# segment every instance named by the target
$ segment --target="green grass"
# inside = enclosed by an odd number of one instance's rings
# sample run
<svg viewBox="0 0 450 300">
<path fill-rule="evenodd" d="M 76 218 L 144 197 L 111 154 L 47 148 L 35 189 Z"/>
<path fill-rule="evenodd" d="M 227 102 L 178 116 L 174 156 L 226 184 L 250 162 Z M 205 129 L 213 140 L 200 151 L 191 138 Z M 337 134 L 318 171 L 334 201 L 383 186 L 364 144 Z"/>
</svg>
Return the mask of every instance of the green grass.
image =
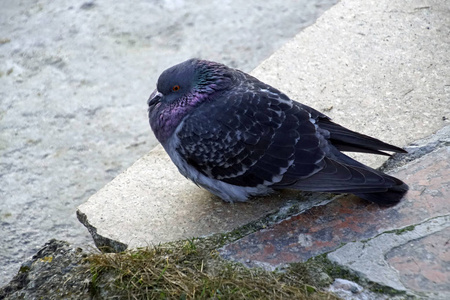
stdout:
<svg viewBox="0 0 450 300">
<path fill-rule="evenodd" d="M 314 285 L 314 277 L 309 276 L 307 266 L 297 263 L 294 268 L 288 268 L 286 272 L 270 272 L 259 269 L 248 269 L 240 264 L 227 261 L 220 258 L 216 250 L 217 244 L 207 239 L 193 239 L 185 241 L 167 244 L 114 254 L 92 254 L 87 258 L 90 263 L 91 281 L 91 290 L 94 298 L 104 298 L 106 294 L 117 299 L 337 299 L 334 295 L 319 291 Z"/>
</svg>

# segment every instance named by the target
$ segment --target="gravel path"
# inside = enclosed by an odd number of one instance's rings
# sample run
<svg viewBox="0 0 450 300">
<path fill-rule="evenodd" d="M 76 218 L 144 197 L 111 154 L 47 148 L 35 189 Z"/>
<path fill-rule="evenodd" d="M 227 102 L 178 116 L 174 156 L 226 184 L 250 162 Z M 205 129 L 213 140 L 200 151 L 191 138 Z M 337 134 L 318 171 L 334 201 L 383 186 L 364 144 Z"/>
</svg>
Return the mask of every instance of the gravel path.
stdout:
<svg viewBox="0 0 450 300">
<path fill-rule="evenodd" d="M 249 72 L 269 55 L 311 22 L 338 0 L 265 1 L 209 0 L 195 1 L 196 6 L 183 0 L 161 1 L 122 1 L 102 0 L 89 2 L 61 0 L 3 0 L 0 17 L 0 286 L 8 282 L 17 271 L 20 264 L 51 238 L 62 239 L 79 246 L 94 245 L 86 229 L 77 220 L 75 214 L 76 207 L 157 144 L 147 122 L 146 101 L 162 69 L 191 57 L 198 57 L 220 61 Z"/>
</svg>

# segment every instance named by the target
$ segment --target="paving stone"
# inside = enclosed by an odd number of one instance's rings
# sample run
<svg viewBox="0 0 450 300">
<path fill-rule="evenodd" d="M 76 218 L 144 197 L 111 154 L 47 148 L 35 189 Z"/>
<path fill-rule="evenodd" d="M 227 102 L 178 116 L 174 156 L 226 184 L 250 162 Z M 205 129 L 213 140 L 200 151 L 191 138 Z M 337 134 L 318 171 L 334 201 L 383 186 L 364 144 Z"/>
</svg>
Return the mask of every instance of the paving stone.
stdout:
<svg viewBox="0 0 450 300">
<path fill-rule="evenodd" d="M 425 281 L 421 278 L 428 276 L 431 280 L 435 280 L 436 276 L 430 276 L 426 273 L 435 265 L 440 261 L 434 261 L 433 255 L 427 255 L 427 262 L 423 262 L 430 266 L 426 268 L 417 268 L 415 274 L 408 272 L 407 268 L 396 262 L 394 258 L 403 255 L 407 259 L 415 260 L 415 256 L 410 256 L 408 252 L 399 253 L 407 247 L 414 247 L 416 241 L 426 238 L 430 242 L 429 247 L 434 247 L 442 249 L 442 244 L 441 239 L 435 239 L 435 234 L 447 234 L 450 227 L 450 214 L 427 220 L 404 231 L 396 231 L 383 233 L 369 240 L 351 242 L 332 252 L 327 255 L 330 260 L 350 270 L 361 278 L 398 290 L 417 297 L 420 299 L 450 299 L 450 293 L 445 290 L 420 287 L 422 288 L 417 289 L 411 284 L 405 281 L 405 273 L 408 273 L 410 282 L 413 277 L 415 281 Z M 450 282 L 445 283 L 445 278 L 440 277 L 439 281 L 449 286 Z M 434 287 L 443 287 L 436 283 Z M 392 258 L 390 263 L 388 257 Z M 420 248 L 416 251 L 420 252 Z"/>
<path fill-rule="evenodd" d="M 423 238 L 411 241 L 401 246 L 394 248 L 386 254 L 386 259 L 390 266 L 399 272 L 401 281 L 406 287 L 416 291 L 427 292 L 450 292 L 450 226 L 443 230 L 427 236 Z"/>
<path fill-rule="evenodd" d="M 249 266 L 264 266 L 272 269 L 281 264 L 299 261 L 304 261 L 314 256 L 334 250 L 343 244 L 351 241 L 369 239 L 383 232 L 413 225 L 434 217 L 450 213 L 448 202 L 450 198 L 450 147 L 444 147 L 412 162 L 397 171 L 390 174 L 402 179 L 409 184 L 410 190 L 401 203 L 394 207 L 384 208 L 350 195 L 341 197 L 334 201 L 322 206 L 316 206 L 300 214 L 283 221 L 270 228 L 257 232 L 224 247 L 221 252 L 225 258 L 239 261 Z"/>
</svg>

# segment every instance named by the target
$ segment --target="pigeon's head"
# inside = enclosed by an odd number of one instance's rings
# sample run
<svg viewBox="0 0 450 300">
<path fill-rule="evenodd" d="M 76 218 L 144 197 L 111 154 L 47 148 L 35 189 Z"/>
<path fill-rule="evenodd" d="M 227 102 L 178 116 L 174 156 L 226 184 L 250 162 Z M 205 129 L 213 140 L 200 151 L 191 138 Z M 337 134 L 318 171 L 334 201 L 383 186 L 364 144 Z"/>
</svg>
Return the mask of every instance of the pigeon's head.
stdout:
<svg viewBox="0 0 450 300">
<path fill-rule="evenodd" d="M 214 94 L 227 88 L 233 83 L 232 70 L 224 65 L 214 62 L 196 59 L 191 59 L 176 65 L 164 71 L 160 76 L 157 83 L 157 89 L 150 96 L 147 102 L 149 109 L 149 114 L 150 124 L 152 129 L 159 141 L 163 144 L 171 135 L 182 119 L 194 109 L 206 101 L 213 99 Z"/>
</svg>

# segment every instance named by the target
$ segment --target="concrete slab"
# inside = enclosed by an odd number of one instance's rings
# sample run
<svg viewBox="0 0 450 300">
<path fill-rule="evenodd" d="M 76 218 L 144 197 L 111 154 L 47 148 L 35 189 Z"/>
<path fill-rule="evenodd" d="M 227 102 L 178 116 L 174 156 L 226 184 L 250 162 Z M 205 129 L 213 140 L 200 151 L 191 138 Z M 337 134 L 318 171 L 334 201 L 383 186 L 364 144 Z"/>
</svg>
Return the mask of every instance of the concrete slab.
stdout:
<svg viewBox="0 0 450 300">
<path fill-rule="evenodd" d="M 401 146 L 428 135 L 449 123 L 450 115 L 450 58 L 447 51 L 450 47 L 449 6 L 444 2 L 423 1 L 395 2 L 386 0 L 376 1 L 342 1 L 323 15 L 316 23 L 302 32 L 253 71 L 253 75 L 285 92 L 293 98 L 324 112 L 343 125 Z M 176 239 L 227 231 L 267 214 L 284 204 L 288 200 L 281 197 L 257 199 L 247 204 L 226 204 L 195 186 L 180 175 L 161 148 L 157 148 L 139 161 L 78 208 L 78 215 L 83 224 L 88 227 L 98 246 L 108 246 L 117 251 L 129 247 L 136 247 Z M 377 208 L 359 206 L 358 201 L 349 199 L 335 204 L 337 208 L 363 211 Z M 373 166 L 378 166 L 384 161 L 384 157 L 357 155 L 360 160 Z M 372 234 L 387 229 L 380 226 L 373 220 Z M 299 242 L 298 235 L 294 239 Z"/>
<path fill-rule="evenodd" d="M 256 68 L 252 74 L 265 82 L 274 86 L 288 94 L 291 98 L 318 109 L 334 119 L 339 124 L 399 146 L 406 146 L 411 142 L 430 135 L 450 122 L 450 30 L 450 6 L 447 1 L 418 0 L 405 1 L 373 0 L 369 1 L 345 0 L 340 2 L 319 18 L 313 26 L 308 27 Z M 376 156 L 359 154 L 354 156 L 373 167 L 378 167 L 386 158 Z"/>
<path fill-rule="evenodd" d="M 261 218 L 284 205 L 289 200 L 275 195 L 269 198 L 255 199 L 246 203 L 240 203 L 228 204 L 192 183 L 181 175 L 161 146 L 157 146 L 154 150 L 139 160 L 135 164 L 90 198 L 87 202 L 80 206 L 77 212 L 78 218 L 89 230 L 94 239 L 97 247 L 110 251 L 118 252 L 130 248 L 143 247 L 176 240 L 210 235 L 214 233 L 230 231 L 253 220 Z"/>
</svg>

